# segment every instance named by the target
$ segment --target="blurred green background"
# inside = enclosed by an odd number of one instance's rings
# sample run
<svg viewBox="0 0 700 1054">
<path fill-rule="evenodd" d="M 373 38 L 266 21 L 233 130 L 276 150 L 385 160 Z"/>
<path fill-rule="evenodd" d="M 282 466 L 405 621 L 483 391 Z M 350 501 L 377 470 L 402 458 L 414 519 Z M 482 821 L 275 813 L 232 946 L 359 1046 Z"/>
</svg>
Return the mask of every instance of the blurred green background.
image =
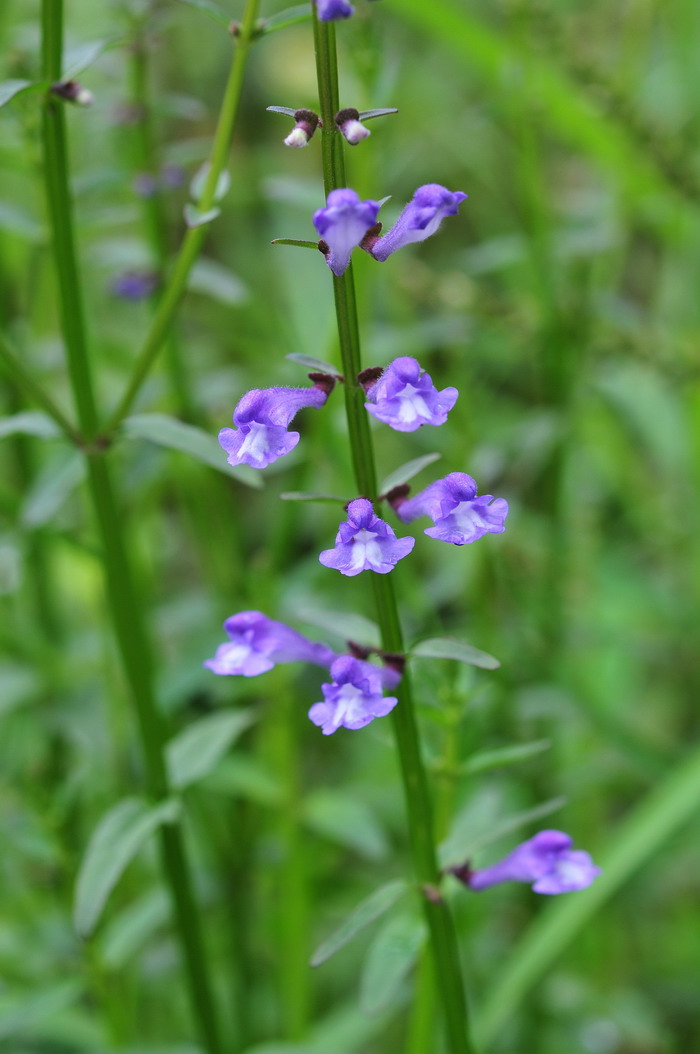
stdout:
<svg viewBox="0 0 700 1054">
<path fill-rule="evenodd" d="M 457 550 L 418 534 L 414 555 L 394 572 L 407 636 L 453 635 L 499 657 L 497 672 L 426 660 L 415 666 L 416 692 L 447 858 L 489 863 L 543 826 L 562 827 L 597 858 L 613 851 L 610 886 L 588 910 L 573 893 L 554 904 L 512 885 L 477 896 L 452 889 L 471 1003 L 485 1014 L 490 1051 L 514 1054 L 667 1054 L 698 1050 L 699 782 L 685 762 L 698 736 L 698 537 L 700 174 L 698 167 L 700 7 L 695 0 L 531 0 L 357 0 L 356 16 L 338 28 L 343 106 L 400 108 L 347 156 L 352 185 L 363 197 L 392 197 L 381 212 L 388 225 L 419 184 L 437 181 L 470 197 L 436 237 L 379 264 L 356 253 L 365 365 L 384 365 L 397 355 L 415 355 L 440 387 L 455 385 L 462 393 L 447 426 L 407 435 L 375 430 L 380 475 L 426 453 L 442 455 L 414 484 L 462 470 L 512 505 L 506 533 Z M 158 697 L 176 730 L 219 708 L 252 706 L 257 720 L 209 775 L 184 795 L 203 918 L 231 1050 L 270 1054 L 391 1054 L 407 1048 L 413 1005 L 410 956 L 388 958 L 394 985 L 373 999 L 377 924 L 314 973 L 306 965 L 313 949 L 373 888 L 408 871 L 404 817 L 391 738 L 383 723 L 323 740 L 305 712 L 319 698 L 320 672 L 286 667 L 257 680 L 217 679 L 200 666 L 223 637 L 219 625 L 232 612 L 255 607 L 339 648 L 350 614 L 372 614 L 366 578 L 339 581 L 316 560 L 338 527 L 337 507 L 279 500 L 289 490 L 353 495 L 342 401 L 337 392 L 324 412 L 300 417 L 301 444 L 253 490 L 182 454 L 127 436 L 111 452 L 158 657 Z M 103 1054 L 114 1051 L 195 1054 L 164 893 L 149 849 L 126 870 L 93 940 L 80 942 L 70 923 L 75 876 L 91 832 L 105 810 L 141 784 L 141 761 L 105 610 L 101 569 L 79 458 L 62 443 L 13 434 L 0 443 L 0 738 L 0 1050 L 5 1054 Z M 258 40 L 251 54 L 230 165 L 232 185 L 210 233 L 169 346 L 140 396 L 137 411 L 166 413 L 217 434 L 247 388 L 304 383 L 305 371 L 284 356 L 300 352 L 337 362 L 329 274 L 320 256 L 270 239 L 314 237 L 310 214 L 323 203 L 318 136 L 303 152 L 281 146 L 291 123 L 265 106 L 317 106 L 310 23 L 302 22 Z M 123 271 L 161 271 L 181 240 L 188 181 L 207 155 L 232 45 L 228 33 L 194 4 L 67 1 L 67 45 L 105 44 L 79 80 L 96 95 L 92 108 L 68 108 L 76 217 L 94 366 L 104 412 L 115 405 L 151 316 L 152 303 L 119 300 L 110 285 Z M 70 409 L 41 179 L 37 98 L 31 94 L 11 101 L 0 114 L 0 321 L 36 376 Z M 0 11 L 3 78 L 38 77 L 39 12 L 30 0 L 7 0 Z M 157 221 L 133 180 L 166 164 L 183 167 L 186 184 L 159 193 Z M 0 396 L 4 418 L 33 408 L 4 376 Z M 527 743 L 516 764 L 492 766 L 482 753 Z M 632 846 L 629 817 L 660 793 L 671 803 L 640 819 Z M 144 146 L 136 103 L 150 114 L 151 141 Z M 532 924 L 545 928 L 538 950 L 527 936 Z"/>
</svg>

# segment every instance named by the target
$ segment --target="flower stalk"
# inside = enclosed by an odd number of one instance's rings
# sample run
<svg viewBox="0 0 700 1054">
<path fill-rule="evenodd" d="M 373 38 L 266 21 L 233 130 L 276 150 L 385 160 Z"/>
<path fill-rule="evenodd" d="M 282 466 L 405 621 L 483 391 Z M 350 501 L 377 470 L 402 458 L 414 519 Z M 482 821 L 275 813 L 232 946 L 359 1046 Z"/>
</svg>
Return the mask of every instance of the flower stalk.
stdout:
<svg viewBox="0 0 700 1054">
<path fill-rule="evenodd" d="M 427 921 L 437 984 L 445 1016 L 450 1054 L 473 1054 L 455 928 L 449 908 L 439 892 L 440 878 L 434 843 L 432 808 L 413 704 L 409 673 L 405 672 L 396 692 L 399 701 L 391 715 L 400 764 L 408 819 L 415 876 L 423 892 L 423 906 Z M 352 263 L 341 276 L 332 276 L 343 373 L 346 409 L 354 473 L 358 492 L 371 500 L 377 498 L 377 480 L 373 445 L 365 403 L 365 391 L 356 379 L 362 370 L 360 338 Z M 343 140 L 335 125 L 334 116 L 339 111 L 338 75 L 334 24 L 321 21 L 314 10 L 314 37 L 322 126 L 321 133 L 325 195 L 347 186 L 343 154 Z M 395 593 L 390 574 L 372 574 L 374 596 L 384 651 L 402 654 L 405 650 Z"/>
</svg>

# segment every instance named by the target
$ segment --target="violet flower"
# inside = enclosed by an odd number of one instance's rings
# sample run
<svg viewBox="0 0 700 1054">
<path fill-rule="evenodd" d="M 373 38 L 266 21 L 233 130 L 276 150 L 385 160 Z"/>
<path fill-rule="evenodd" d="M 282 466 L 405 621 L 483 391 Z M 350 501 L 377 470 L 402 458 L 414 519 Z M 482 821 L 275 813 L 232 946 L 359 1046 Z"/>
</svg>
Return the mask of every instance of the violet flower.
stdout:
<svg viewBox="0 0 700 1054">
<path fill-rule="evenodd" d="M 323 644 L 312 642 L 286 624 L 269 619 L 259 611 L 246 611 L 231 616 L 225 621 L 224 628 L 230 639 L 218 647 L 214 657 L 205 661 L 203 665 L 219 675 L 257 676 L 273 668 L 276 664 L 300 661 L 330 668 L 336 657 L 335 653 Z"/>
<path fill-rule="evenodd" d="M 359 111 L 355 108 L 347 108 L 338 112 L 335 119 L 336 127 L 350 145 L 356 145 L 371 134 L 370 130 L 361 122 Z"/>
<path fill-rule="evenodd" d="M 401 432 L 411 432 L 426 424 L 440 426 L 446 422 L 448 413 L 454 405 L 459 394 L 456 388 L 450 387 L 438 391 L 432 382 L 430 375 L 422 370 L 416 359 L 404 355 L 392 361 L 377 380 L 366 388 L 368 400 L 364 405 L 374 417 Z"/>
<path fill-rule="evenodd" d="M 452 869 L 455 874 L 473 890 L 480 891 L 498 883 L 509 881 L 532 883 L 533 891 L 540 894 L 553 895 L 580 890 L 588 887 L 601 872 L 586 851 L 572 849 L 572 838 L 564 832 L 553 830 L 544 830 L 519 845 L 499 863 L 484 869 L 472 871 L 468 867 Z"/>
<path fill-rule="evenodd" d="M 454 472 L 435 482 L 411 498 L 404 497 L 399 488 L 388 497 L 399 519 L 406 524 L 425 514 L 433 520 L 434 526 L 423 531 L 428 536 L 457 545 L 469 544 L 489 533 L 504 533 L 505 527 L 504 522 L 508 512 L 508 502 L 502 498 L 495 498 L 491 495 L 477 496 L 477 485 L 472 477 L 464 473 Z"/>
<path fill-rule="evenodd" d="M 245 463 L 255 468 L 262 469 L 291 451 L 299 442 L 299 433 L 287 431 L 289 424 L 298 411 L 307 407 L 319 408 L 324 405 L 334 384 L 333 378 L 314 374 L 315 385 L 304 389 L 280 387 L 252 390 L 246 393 L 236 406 L 233 415 L 233 421 L 237 429 L 223 428 L 218 434 L 219 443 L 228 454 L 227 463 L 234 465 Z"/>
<path fill-rule="evenodd" d="M 331 21 L 349 18 L 354 12 L 354 6 L 346 0 L 315 0 L 318 17 L 320 21 Z"/>
<path fill-rule="evenodd" d="M 364 661 L 345 655 L 335 659 L 330 669 L 332 682 L 321 685 L 325 701 L 312 705 L 308 715 L 312 722 L 321 728 L 324 735 L 332 734 L 340 728 L 357 729 L 364 727 L 377 717 L 386 716 L 398 702 L 397 697 L 385 697 L 382 693 L 384 684 L 381 670 Z M 397 679 L 397 671 L 392 671 Z"/>
<path fill-rule="evenodd" d="M 318 559 L 324 566 L 339 570 L 344 576 L 355 576 L 366 569 L 382 574 L 390 572 L 399 560 L 406 556 L 414 547 L 415 539 L 411 537 L 397 539 L 394 531 L 385 521 L 376 516 L 371 502 L 364 497 L 350 502 L 347 508 L 348 519 L 340 523 L 334 548 L 322 551 Z"/>
<path fill-rule="evenodd" d="M 380 203 L 372 200 L 361 201 L 356 192 L 350 189 L 336 189 L 328 195 L 327 206 L 316 211 L 313 217 L 314 226 L 328 248 L 325 260 L 335 276 L 341 276 L 348 267 L 352 250 L 360 244 L 368 230 L 376 224 Z"/>
<path fill-rule="evenodd" d="M 137 301 L 149 297 L 154 291 L 157 285 L 157 276 L 150 272 L 128 271 L 114 277 L 110 284 L 110 291 L 115 296 L 128 301 Z"/>
<path fill-rule="evenodd" d="M 376 260 L 385 261 L 391 254 L 408 244 L 425 240 L 437 231 L 444 217 L 457 214 L 461 202 L 468 197 L 462 191 L 451 192 L 439 184 L 427 184 L 417 189 L 412 200 L 406 205 L 395 224 L 387 233 L 368 244 L 367 249 Z"/>
</svg>

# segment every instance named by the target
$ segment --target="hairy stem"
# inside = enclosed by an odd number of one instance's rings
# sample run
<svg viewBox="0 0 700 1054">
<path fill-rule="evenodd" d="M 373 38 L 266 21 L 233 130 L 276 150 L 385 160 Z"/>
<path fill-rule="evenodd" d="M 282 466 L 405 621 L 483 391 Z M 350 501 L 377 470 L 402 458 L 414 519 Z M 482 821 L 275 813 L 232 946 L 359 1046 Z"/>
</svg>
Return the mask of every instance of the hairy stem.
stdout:
<svg viewBox="0 0 700 1054">
<path fill-rule="evenodd" d="M 397 692 L 399 702 L 392 712 L 393 727 L 400 762 L 415 874 L 421 888 L 437 982 L 446 1022 L 450 1054 L 472 1054 L 466 1005 L 455 929 L 449 908 L 439 892 L 440 875 L 434 845 L 432 809 L 425 768 L 422 759 L 409 673 L 405 672 Z M 347 418 L 356 483 L 360 492 L 374 501 L 377 496 L 375 458 L 368 416 L 364 408 L 364 392 L 355 379 L 362 368 L 358 319 L 352 265 L 339 277 L 334 277 L 333 284 L 343 371 Z M 338 80 L 334 24 L 320 22 L 314 12 L 314 35 L 321 114 L 324 187 L 327 194 L 346 185 L 341 136 L 336 132 L 334 118 L 339 109 Z M 371 574 L 375 601 L 384 650 L 403 654 L 404 643 L 393 584 L 390 575 Z"/>
<path fill-rule="evenodd" d="M 86 441 L 89 489 L 100 537 L 109 605 L 124 671 L 136 711 L 145 764 L 148 795 L 161 800 L 169 791 L 164 749 L 167 733 L 153 694 L 151 652 L 142 618 L 143 606 L 136 590 L 136 580 L 122 530 L 122 521 L 105 455 L 99 444 L 90 444 L 96 435 L 98 418 L 87 345 L 82 296 L 77 264 L 69 184 L 63 103 L 48 93 L 43 110 L 43 138 L 44 164 L 54 256 L 58 276 L 62 326 L 69 372 L 81 430 Z M 192 1004 L 207 1054 L 224 1054 L 215 1019 L 213 999 L 191 879 L 180 828 L 166 824 L 160 831 L 162 865 L 172 898 Z M 61 68 L 63 16 L 61 0 L 42 0 L 44 75 L 53 82 L 58 78 Z"/>
</svg>

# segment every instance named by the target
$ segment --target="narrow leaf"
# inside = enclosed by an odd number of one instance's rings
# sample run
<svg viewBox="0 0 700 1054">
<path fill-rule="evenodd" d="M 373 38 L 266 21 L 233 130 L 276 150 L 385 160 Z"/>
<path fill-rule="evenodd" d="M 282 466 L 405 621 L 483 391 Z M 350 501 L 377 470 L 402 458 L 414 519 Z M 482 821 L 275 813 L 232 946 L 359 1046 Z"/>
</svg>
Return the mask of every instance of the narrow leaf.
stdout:
<svg viewBox="0 0 700 1054">
<path fill-rule="evenodd" d="M 196 228 L 211 222 L 221 214 L 221 210 L 217 206 L 206 211 L 202 212 L 193 203 L 189 202 L 184 205 L 183 213 L 186 224 L 189 228 Z"/>
<path fill-rule="evenodd" d="M 175 822 L 179 812 L 178 802 L 169 800 L 153 806 L 138 798 L 127 798 L 118 803 L 101 820 L 91 838 L 77 877 L 73 918 L 75 927 L 79 935 L 86 938 L 93 932 L 110 894 L 126 868 L 154 831 L 162 824 Z"/>
<path fill-rule="evenodd" d="M 61 81 L 69 81 L 74 79 L 92 64 L 107 50 L 119 46 L 124 42 L 124 37 L 113 37 L 87 42 L 66 50 L 64 57 L 64 69 L 61 77 Z"/>
<path fill-rule="evenodd" d="M 295 116 L 296 110 L 289 107 L 272 105 L 265 107 L 267 111 L 279 113 L 293 118 Z"/>
<path fill-rule="evenodd" d="M 304 4 L 291 7 L 280 12 L 264 20 L 261 30 L 262 35 L 274 32 L 292 25 L 308 20 L 311 16 L 311 4 Z"/>
<path fill-rule="evenodd" d="M 376 890 L 368 898 L 364 899 L 332 935 L 316 949 L 310 961 L 311 966 L 316 967 L 329 959 L 358 935 L 361 931 L 391 908 L 399 899 L 407 889 L 407 884 L 402 878 L 391 882 Z"/>
<path fill-rule="evenodd" d="M 239 482 L 257 489 L 262 488 L 262 481 L 259 474 L 247 466 L 231 466 L 227 464 L 225 455 L 214 436 L 200 429 L 182 422 L 165 414 L 154 413 L 134 415 L 123 421 L 123 436 L 128 439 L 144 439 L 162 446 L 188 454 L 205 464 L 235 478 Z"/>
<path fill-rule="evenodd" d="M 53 439 L 62 435 L 54 421 L 45 414 L 37 411 L 28 411 L 0 419 L 0 439 L 17 434 L 31 435 L 43 439 Z"/>
<path fill-rule="evenodd" d="M 283 238 L 273 239 L 271 244 L 276 245 L 288 245 L 313 249 L 318 251 L 318 242 L 303 240 Z"/>
<path fill-rule="evenodd" d="M 450 659 L 485 669 L 496 669 L 500 667 L 500 662 L 494 657 L 468 644 L 449 638 L 432 638 L 420 642 L 411 649 L 411 656 L 421 658 L 427 658 Z"/>
<path fill-rule="evenodd" d="M 379 627 L 373 622 L 360 615 L 334 611 L 323 611 L 303 608 L 296 612 L 298 618 L 305 622 L 334 634 L 345 641 L 350 640 L 371 647 L 380 647 L 380 636 Z"/>
<path fill-rule="evenodd" d="M 504 767 L 515 764 L 548 750 L 551 746 L 551 740 L 543 739 L 524 744 L 482 752 L 475 755 L 467 761 L 459 768 L 462 774 L 471 775 L 496 768 Z"/>
<path fill-rule="evenodd" d="M 248 295 L 247 289 L 243 282 L 227 268 L 212 260 L 201 257 L 195 264 L 190 274 L 189 283 L 189 290 L 209 296 L 225 305 L 235 305 L 244 301 Z"/>
<path fill-rule="evenodd" d="M 200 201 L 207 183 L 211 165 L 207 159 L 200 167 L 192 179 L 190 186 L 190 191 L 193 198 L 196 202 Z M 231 182 L 231 178 L 227 169 L 223 169 L 218 176 L 213 198 L 214 202 L 219 202 L 226 194 L 230 188 Z"/>
<path fill-rule="evenodd" d="M 385 494 L 401 484 L 406 483 L 426 467 L 441 458 L 440 453 L 432 453 L 412 460 L 406 463 L 389 475 L 381 484 L 379 490 L 379 494 Z"/>
<path fill-rule="evenodd" d="M 233 711 L 235 712 L 216 713 L 203 718 L 188 727 L 168 743 L 166 750 L 168 771 L 171 784 L 178 789 L 182 789 L 203 778 L 211 772 L 237 738 L 252 723 L 253 717 L 251 711 Z"/>
<path fill-rule="evenodd" d="M 304 815 L 308 826 L 318 833 L 341 845 L 358 853 L 370 860 L 376 861 L 385 857 L 389 849 L 385 834 L 369 807 L 354 795 L 338 790 L 320 789 L 313 792 L 307 797 L 304 808 Z"/>
<path fill-rule="evenodd" d="M 21 522 L 28 527 L 36 528 L 52 521 L 64 503 L 82 481 L 86 473 L 85 460 L 77 450 L 61 448 L 41 469 L 25 498 L 20 515 Z"/>
<path fill-rule="evenodd" d="M 48 86 L 48 82 L 33 82 L 29 80 L 19 79 L 11 79 L 0 83 L 0 107 L 4 106 L 14 98 L 23 93 L 31 89 L 40 89 Z"/>
<path fill-rule="evenodd" d="M 229 28 L 231 21 L 231 17 L 226 14 L 220 7 L 211 0 L 178 0 L 182 3 L 201 11 L 211 19 L 224 27 Z"/>
<path fill-rule="evenodd" d="M 345 504 L 345 499 L 335 496 L 318 493 L 308 492 L 284 492 L 279 495 L 281 500 L 303 502 L 320 502 Z"/>
<path fill-rule="evenodd" d="M 303 366 L 312 371 L 327 373 L 334 376 L 338 375 L 337 367 L 315 357 L 302 353 L 291 353 L 284 356 L 288 360 Z"/>
<path fill-rule="evenodd" d="M 379 108 L 360 112 L 359 119 L 363 121 L 381 116 L 394 114 L 399 112 L 397 108 Z"/>
<path fill-rule="evenodd" d="M 360 1006 L 365 1013 L 376 1014 L 392 1005 L 400 991 L 403 981 L 414 965 L 426 937 L 426 926 L 415 914 L 403 913 L 388 920 L 377 935 L 371 946 L 364 966 L 360 988 Z"/>
</svg>

